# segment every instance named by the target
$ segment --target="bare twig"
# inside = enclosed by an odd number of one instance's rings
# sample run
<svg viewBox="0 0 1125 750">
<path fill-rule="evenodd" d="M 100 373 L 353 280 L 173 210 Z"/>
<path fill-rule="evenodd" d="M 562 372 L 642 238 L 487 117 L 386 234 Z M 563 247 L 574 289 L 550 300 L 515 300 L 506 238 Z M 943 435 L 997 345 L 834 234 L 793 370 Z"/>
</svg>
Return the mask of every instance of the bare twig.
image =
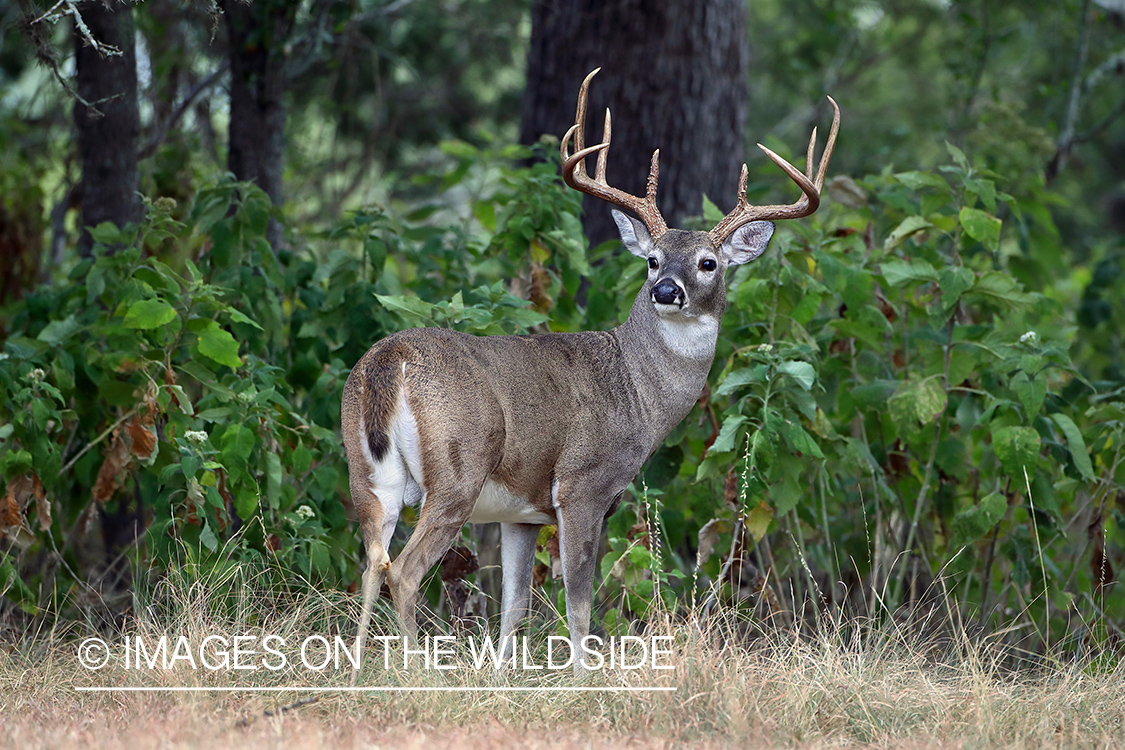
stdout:
<svg viewBox="0 0 1125 750">
<path fill-rule="evenodd" d="M 1063 168 L 1074 144 L 1080 101 L 1083 90 L 1082 71 L 1085 66 L 1088 51 L 1089 29 L 1088 21 L 1090 0 L 1083 0 L 1081 11 L 1078 47 L 1075 53 L 1072 71 L 1070 92 L 1065 123 L 1057 145 L 1056 152 L 1049 163 L 1046 172 L 1046 180 L 1049 185 Z"/>
<path fill-rule="evenodd" d="M 169 130 L 186 112 L 200 94 L 215 83 L 229 69 L 229 62 L 220 67 L 196 85 L 184 98 L 168 118 L 161 123 L 152 137 L 138 152 L 138 160 L 145 159 L 153 154 L 166 137 Z"/>
<path fill-rule="evenodd" d="M 270 717 L 282 714 L 301 707 L 319 702 L 319 696 L 312 696 L 300 699 L 284 706 L 273 709 L 267 709 L 262 714 L 263 717 Z M 249 726 L 255 719 L 255 717 L 244 717 L 237 722 L 235 726 L 239 728 Z"/>
</svg>

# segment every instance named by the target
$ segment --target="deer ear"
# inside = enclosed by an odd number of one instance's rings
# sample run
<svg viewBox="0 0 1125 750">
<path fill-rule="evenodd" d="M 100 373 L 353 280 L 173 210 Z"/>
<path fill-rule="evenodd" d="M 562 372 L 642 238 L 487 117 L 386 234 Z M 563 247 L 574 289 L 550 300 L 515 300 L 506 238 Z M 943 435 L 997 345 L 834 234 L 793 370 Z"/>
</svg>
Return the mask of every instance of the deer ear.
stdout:
<svg viewBox="0 0 1125 750">
<path fill-rule="evenodd" d="M 611 210 L 612 215 L 617 226 L 623 243 L 630 252 L 638 257 L 647 258 L 651 252 L 653 244 L 650 234 L 643 223 L 617 210 Z"/>
<path fill-rule="evenodd" d="M 766 249 L 776 226 L 770 221 L 753 221 L 740 227 L 722 244 L 722 251 L 729 265 L 738 265 L 747 263 L 759 257 Z"/>
</svg>

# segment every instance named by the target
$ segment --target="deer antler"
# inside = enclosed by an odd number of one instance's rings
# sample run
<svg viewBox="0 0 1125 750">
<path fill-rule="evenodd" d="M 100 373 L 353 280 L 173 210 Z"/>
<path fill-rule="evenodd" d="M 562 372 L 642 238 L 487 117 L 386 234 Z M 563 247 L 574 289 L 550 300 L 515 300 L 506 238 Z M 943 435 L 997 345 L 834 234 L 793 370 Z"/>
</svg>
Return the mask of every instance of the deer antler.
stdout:
<svg viewBox="0 0 1125 750">
<path fill-rule="evenodd" d="M 584 136 L 589 85 L 593 77 L 600 71 L 600 67 L 590 72 L 583 82 L 579 94 L 575 122 L 562 139 L 560 147 L 563 179 L 570 187 L 622 207 L 636 214 L 644 221 L 654 241 L 667 231 L 667 225 L 656 205 L 655 199 L 659 170 L 658 165 L 659 149 L 653 152 L 645 199 L 639 198 L 608 185 L 605 174 L 611 138 L 611 117 L 607 107 L 602 142 L 590 147 L 584 147 Z M 591 179 L 585 170 L 585 158 L 596 152 L 598 156 L 595 178 Z M 575 152 L 572 156 L 567 147 L 573 137 Z"/>
<path fill-rule="evenodd" d="M 820 193 L 834 148 L 840 122 L 840 111 L 838 105 L 831 97 L 827 97 L 834 111 L 833 121 L 828 139 L 814 178 L 813 161 L 817 135 L 817 129 L 813 129 L 807 151 L 806 174 L 802 173 L 767 147 L 757 144 L 771 160 L 784 170 L 803 191 L 803 196 L 793 204 L 783 205 L 752 206 L 747 203 L 746 193 L 748 173 L 746 163 L 742 166 L 737 205 L 709 234 L 717 248 L 740 226 L 755 220 L 778 220 L 799 218 L 810 215 L 816 211 L 820 202 Z"/>
</svg>

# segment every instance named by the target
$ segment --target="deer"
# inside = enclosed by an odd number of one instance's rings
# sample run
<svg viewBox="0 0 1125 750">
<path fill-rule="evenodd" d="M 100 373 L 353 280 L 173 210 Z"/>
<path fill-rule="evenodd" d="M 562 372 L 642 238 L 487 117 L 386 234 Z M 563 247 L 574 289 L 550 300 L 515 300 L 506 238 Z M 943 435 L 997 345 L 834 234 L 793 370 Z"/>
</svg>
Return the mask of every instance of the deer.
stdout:
<svg viewBox="0 0 1125 750">
<path fill-rule="evenodd" d="M 581 84 L 574 123 L 561 140 L 562 177 L 567 186 L 623 208 L 641 219 L 612 210 L 625 249 L 647 262 L 648 273 L 625 322 L 610 331 L 477 336 L 440 328 L 415 328 L 394 333 L 374 344 L 352 369 L 343 388 L 341 414 L 351 493 L 366 554 L 356 651 L 361 661 L 375 601 L 386 581 L 402 632 L 409 642 L 417 638 L 416 606 L 422 578 L 452 545 L 466 523 L 501 523 L 501 647 L 505 652 L 531 608 L 531 579 L 538 535 L 543 525 L 557 525 L 571 653 L 577 656 L 589 633 L 593 582 L 603 524 L 646 461 L 697 402 L 707 382 L 726 301 L 726 269 L 755 260 L 766 250 L 777 220 L 804 218 L 816 211 L 839 128 L 841 110 L 830 96 L 834 122 L 820 160 L 814 172 L 815 127 L 810 138 L 804 174 L 765 146 L 757 145 L 801 188 L 801 198 L 789 205 L 750 205 L 747 200 L 747 166 L 742 164 L 736 207 L 708 232 L 669 229 L 656 204 L 660 149 L 654 152 L 643 199 L 608 185 L 606 169 L 612 132 L 607 108 L 601 144 L 584 146 L 588 90 L 598 67 Z M 421 505 L 412 534 L 393 563 L 386 551 L 402 509 Z M 591 179 L 584 161 L 597 153 L 596 172 Z M 584 656 L 574 661 L 576 672 L 586 668 Z"/>
</svg>

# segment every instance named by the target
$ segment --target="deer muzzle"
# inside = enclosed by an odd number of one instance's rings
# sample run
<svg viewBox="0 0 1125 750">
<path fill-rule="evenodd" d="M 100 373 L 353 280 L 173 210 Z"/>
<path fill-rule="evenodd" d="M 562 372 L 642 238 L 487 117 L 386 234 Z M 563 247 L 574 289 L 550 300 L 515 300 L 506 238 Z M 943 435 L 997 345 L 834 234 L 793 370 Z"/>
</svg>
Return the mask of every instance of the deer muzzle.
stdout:
<svg viewBox="0 0 1125 750">
<path fill-rule="evenodd" d="M 686 300 L 686 295 L 682 288 L 676 281 L 669 277 L 665 277 L 657 282 L 652 289 L 652 301 L 658 304 L 669 305 L 676 305 L 682 308 Z"/>
</svg>

